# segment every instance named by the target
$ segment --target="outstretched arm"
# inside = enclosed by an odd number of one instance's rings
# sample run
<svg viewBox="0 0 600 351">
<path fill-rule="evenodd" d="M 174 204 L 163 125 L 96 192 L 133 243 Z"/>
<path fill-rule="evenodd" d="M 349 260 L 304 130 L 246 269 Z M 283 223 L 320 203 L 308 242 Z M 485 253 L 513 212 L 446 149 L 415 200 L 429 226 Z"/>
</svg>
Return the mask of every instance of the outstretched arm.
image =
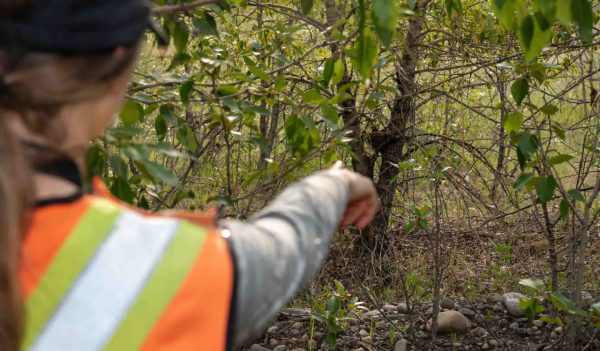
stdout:
<svg viewBox="0 0 600 351">
<path fill-rule="evenodd" d="M 332 236 L 343 217 L 348 205 L 350 181 L 343 173 L 329 170 L 317 173 L 289 187 L 282 193 L 267 207 L 246 222 L 231 220 L 223 220 L 220 224 L 223 229 L 231 232 L 231 242 L 235 256 L 238 274 L 236 293 L 236 307 L 234 331 L 235 344 L 237 345 L 260 332 L 275 317 L 277 313 L 295 294 L 298 289 L 313 277 L 327 253 Z"/>
</svg>

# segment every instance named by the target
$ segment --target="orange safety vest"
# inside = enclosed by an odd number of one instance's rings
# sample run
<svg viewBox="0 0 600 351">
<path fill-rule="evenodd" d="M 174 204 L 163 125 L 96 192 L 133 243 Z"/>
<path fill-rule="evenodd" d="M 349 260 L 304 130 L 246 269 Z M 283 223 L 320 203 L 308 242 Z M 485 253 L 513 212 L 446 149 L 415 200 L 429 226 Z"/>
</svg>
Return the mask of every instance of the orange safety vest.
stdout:
<svg viewBox="0 0 600 351">
<path fill-rule="evenodd" d="M 227 241 L 217 230 L 214 214 L 188 215 L 153 215 L 134 209 L 113 198 L 99 180 L 95 179 L 92 193 L 70 202 L 56 203 L 40 207 L 34 212 L 30 229 L 24 239 L 20 276 L 26 312 L 26 332 L 22 350 L 64 351 L 109 350 L 176 350 L 228 350 L 234 287 L 234 263 Z"/>
</svg>

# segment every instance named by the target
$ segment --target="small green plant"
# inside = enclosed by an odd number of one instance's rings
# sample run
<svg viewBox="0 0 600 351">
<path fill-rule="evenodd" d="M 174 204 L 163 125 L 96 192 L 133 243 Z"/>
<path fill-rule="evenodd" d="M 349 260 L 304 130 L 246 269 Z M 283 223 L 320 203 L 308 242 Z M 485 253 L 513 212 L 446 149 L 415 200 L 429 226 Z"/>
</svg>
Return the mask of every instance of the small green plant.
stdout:
<svg viewBox="0 0 600 351">
<path fill-rule="evenodd" d="M 500 259 L 504 260 L 505 261 L 509 261 L 513 259 L 512 249 L 512 245 L 501 243 L 503 244 L 499 244 L 494 247 L 495 251 L 500 255 Z"/>
<path fill-rule="evenodd" d="M 541 280 L 534 278 L 520 280 L 519 284 L 529 288 L 534 295 L 520 300 L 520 306 L 528 317 L 533 319 L 536 314 L 545 310 L 542 302 L 548 301 L 558 310 L 568 315 L 576 316 L 586 320 L 600 330 L 600 303 L 594 304 L 587 310 L 577 307 L 571 300 L 559 292 L 548 291 L 546 286 Z M 565 321 L 559 316 L 554 317 L 548 316 L 543 316 L 539 319 L 549 324 L 563 325 Z"/>
<path fill-rule="evenodd" d="M 351 296 L 340 281 L 335 280 L 335 290 L 326 295 L 326 300 L 325 304 L 313 301 L 312 307 L 311 324 L 315 320 L 325 325 L 327 332 L 327 345 L 331 348 L 335 347 L 339 333 L 343 331 L 347 330 L 347 324 L 348 316 L 359 306 L 364 303 L 358 301 L 357 297 Z M 312 331 L 311 336 L 312 339 Z"/>
</svg>

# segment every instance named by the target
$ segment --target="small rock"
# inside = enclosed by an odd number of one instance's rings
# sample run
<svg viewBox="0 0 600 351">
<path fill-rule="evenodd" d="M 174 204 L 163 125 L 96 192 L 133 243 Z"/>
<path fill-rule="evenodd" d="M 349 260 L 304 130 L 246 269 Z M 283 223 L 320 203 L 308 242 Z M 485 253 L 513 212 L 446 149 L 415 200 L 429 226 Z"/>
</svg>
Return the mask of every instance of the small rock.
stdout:
<svg viewBox="0 0 600 351">
<path fill-rule="evenodd" d="M 360 329 L 359 334 L 360 337 L 363 338 L 369 335 L 369 334 L 366 330 L 362 329 Z"/>
<path fill-rule="evenodd" d="M 525 296 L 519 293 L 511 292 L 513 293 L 506 293 L 502 296 L 504 305 L 509 312 L 510 315 L 514 317 L 520 317 L 524 315 L 523 311 L 520 307 L 520 299 L 525 298 Z"/>
<path fill-rule="evenodd" d="M 502 302 L 503 300 L 503 299 L 502 295 L 498 294 L 495 294 L 491 296 L 490 300 L 495 303 Z"/>
<path fill-rule="evenodd" d="M 303 325 L 301 322 L 296 322 L 291 325 L 291 328 L 296 329 L 300 329 L 304 326 Z"/>
<path fill-rule="evenodd" d="M 459 312 L 455 311 L 443 311 L 438 314 L 438 333 L 452 333 L 450 332 L 460 333 L 464 332 L 470 328 L 471 322 L 464 315 Z M 430 319 L 427 325 L 427 330 L 430 331 L 432 321 Z"/>
<path fill-rule="evenodd" d="M 554 331 L 552 331 L 550 335 L 550 338 L 553 339 L 557 339 L 559 336 L 559 334 Z"/>
<path fill-rule="evenodd" d="M 397 306 L 396 306 L 389 304 L 385 304 L 382 308 L 382 310 L 386 311 L 393 312 L 397 311 Z"/>
<path fill-rule="evenodd" d="M 481 337 L 485 337 L 490 334 L 489 333 L 485 328 L 481 327 L 477 327 L 477 328 L 472 329 L 470 333 L 471 335 Z"/>
<path fill-rule="evenodd" d="M 394 351 L 407 351 L 408 341 L 404 339 L 401 339 L 395 344 Z"/>
<path fill-rule="evenodd" d="M 537 329 L 536 327 L 530 327 L 532 328 L 527 328 L 527 335 L 532 336 L 536 335 Z"/>
<path fill-rule="evenodd" d="M 545 323 L 541 320 L 534 320 L 533 323 L 534 326 L 538 327 L 542 327 L 544 324 Z"/>
<path fill-rule="evenodd" d="M 433 314 L 433 307 L 430 307 L 426 310 L 425 315 L 430 316 Z"/>
<path fill-rule="evenodd" d="M 300 335 L 300 330 L 293 328 L 291 330 L 290 328 L 290 333 L 292 336 L 296 336 Z"/>
<path fill-rule="evenodd" d="M 489 342 L 490 346 L 494 348 L 498 346 L 498 341 L 494 339 L 493 339 L 489 340 Z"/>
<path fill-rule="evenodd" d="M 265 347 L 261 346 L 257 344 L 253 344 L 250 348 L 250 351 L 271 351 L 271 350 Z"/>
<path fill-rule="evenodd" d="M 278 326 L 272 326 L 267 329 L 267 334 L 274 334 L 279 330 Z"/>
<path fill-rule="evenodd" d="M 509 325 L 509 321 L 507 319 L 503 318 L 501 320 L 500 318 L 499 324 L 501 327 L 505 327 Z"/>
<path fill-rule="evenodd" d="M 554 330 L 557 334 L 561 334 L 563 330 L 562 326 L 557 326 Z"/>
<path fill-rule="evenodd" d="M 468 317 L 472 317 L 475 316 L 475 312 L 472 310 L 468 308 L 460 308 L 458 311 L 464 315 Z"/>
<path fill-rule="evenodd" d="M 408 314 L 409 311 L 407 306 L 406 303 L 399 303 L 397 306 L 397 310 L 399 313 Z"/>
<path fill-rule="evenodd" d="M 509 329 L 513 330 L 514 331 L 518 329 L 519 328 L 519 324 L 516 322 L 514 322 L 509 325 Z"/>
<path fill-rule="evenodd" d="M 415 334 L 415 338 L 416 337 L 420 339 L 424 339 L 428 338 L 428 336 L 425 332 L 421 331 L 417 331 Z"/>
<path fill-rule="evenodd" d="M 487 342 L 485 343 L 481 346 L 481 350 L 489 350 L 490 348 L 490 346 Z"/>
<path fill-rule="evenodd" d="M 441 301 L 440 305 L 442 308 L 449 309 L 454 309 L 456 306 L 455 301 L 449 298 L 445 298 Z"/>
<path fill-rule="evenodd" d="M 366 336 L 361 339 L 362 340 L 366 342 L 371 343 L 372 341 L 372 340 L 371 336 Z"/>
<path fill-rule="evenodd" d="M 498 312 L 504 312 L 504 310 L 505 310 L 503 305 L 501 305 L 503 304 L 499 302 L 497 303 L 492 307 L 493 311 Z"/>
<path fill-rule="evenodd" d="M 594 301 L 594 299 L 592 295 L 589 292 L 585 291 L 581 291 L 580 294 L 582 307 L 586 308 L 586 309 L 590 307 Z"/>
<path fill-rule="evenodd" d="M 288 348 L 284 345 L 280 345 L 276 347 L 272 350 L 275 351 L 286 351 L 287 349 Z"/>
<path fill-rule="evenodd" d="M 363 317 L 366 318 L 372 319 L 376 319 L 380 316 L 380 312 L 377 310 L 372 310 L 363 314 Z"/>
<path fill-rule="evenodd" d="M 294 308 L 286 308 L 282 310 L 281 313 L 285 315 L 301 317 L 302 316 L 309 316 L 311 315 L 311 311 L 310 310 Z"/>
<path fill-rule="evenodd" d="M 528 335 L 528 331 L 527 328 L 518 328 L 516 331 L 516 333 L 523 336 Z"/>
<path fill-rule="evenodd" d="M 275 347 L 279 345 L 279 341 L 276 339 L 272 338 L 269 340 L 269 344 L 271 347 Z"/>
</svg>

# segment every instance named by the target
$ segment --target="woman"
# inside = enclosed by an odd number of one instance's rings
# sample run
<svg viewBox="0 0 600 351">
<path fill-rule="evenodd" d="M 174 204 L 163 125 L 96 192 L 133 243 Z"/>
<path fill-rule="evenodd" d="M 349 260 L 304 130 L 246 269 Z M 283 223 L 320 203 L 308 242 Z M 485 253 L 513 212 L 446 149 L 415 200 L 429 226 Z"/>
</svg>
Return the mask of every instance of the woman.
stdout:
<svg viewBox="0 0 600 351">
<path fill-rule="evenodd" d="M 121 105 L 138 52 L 139 43 L 148 20 L 148 8 L 138 0 L 3 0 L 0 4 L 0 247 L 0 343 L 2 350 L 30 349 L 35 350 L 224 350 L 240 344 L 263 329 L 302 284 L 311 279 L 326 254 L 331 237 L 338 225 L 366 226 L 373 217 L 378 203 L 372 182 L 339 166 L 317 173 L 287 188 L 280 196 L 246 223 L 228 219 L 216 222 L 210 214 L 149 215 L 130 208 L 110 197 L 97 179 L 90 188 L 81 182 L 88 142 L 103 133 Z"/>
</svg>

